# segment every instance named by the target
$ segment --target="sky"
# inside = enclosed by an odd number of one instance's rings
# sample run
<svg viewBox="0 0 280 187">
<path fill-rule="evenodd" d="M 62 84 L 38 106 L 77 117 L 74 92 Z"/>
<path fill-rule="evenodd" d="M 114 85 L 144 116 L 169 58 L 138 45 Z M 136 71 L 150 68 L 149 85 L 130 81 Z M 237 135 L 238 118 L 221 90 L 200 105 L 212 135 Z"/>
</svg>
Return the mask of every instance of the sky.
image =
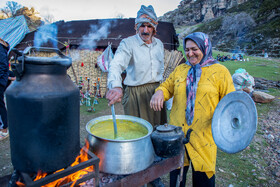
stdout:
<svg viewBox="0 0 280 187">
<path fill-rule="evenodd" d="M 100 19 L 115 18 L 119 15 L 123 15 L 123 18 L 135 18 L 139 9 L 140 9 L 141 5 L 145 5 L 146 6 L 151 5 L 153 6 L 158 17 L 164 14 L 177 8 L 181 0 L 12 0 L 22 5 L 30 8 L 33 7 L 39 12 L 41 17 L 45 17 L 46 15 L 50 15 L 54 17 L 54 21 L 58 21 L 62 20 L 66 21 L 77 20 Z M 0 8 L 5 7 L 7 0 L 0 0 Z"/>
</svg>

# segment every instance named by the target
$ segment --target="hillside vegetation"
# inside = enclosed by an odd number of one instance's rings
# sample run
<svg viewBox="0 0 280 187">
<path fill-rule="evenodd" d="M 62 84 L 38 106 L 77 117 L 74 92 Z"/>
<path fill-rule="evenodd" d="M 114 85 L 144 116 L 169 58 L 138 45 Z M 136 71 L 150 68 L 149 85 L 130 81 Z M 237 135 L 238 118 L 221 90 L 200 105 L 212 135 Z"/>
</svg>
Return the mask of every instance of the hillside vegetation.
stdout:
<svg viewBox="0 0 280 187">
<path fill-rule="evenodd" d="M 233 61 L 219 62 L 222 64 L 226 66 L 229 70 L 231 74 L 234 74 L 235 70 L 239 69 L 240 68 L 246 69 L 247 72 L 254 77 L 263 78 L 268 80 L 279 81 L 280 79 L 280 60 L 278 59 L 271 59 L 259 57 L 245 55 L 244 58 L 247 61 Z M 216 57 L 218 54 L 223 55 L 232 55 L 232 53 L 228 53 L 214 50 L 213 53 L 213 57 Z"/>
<path fill-rule="evenodd" d="M 252 0 L 232 8 L 228 10 L 226 15 L 213 20 L 204 24 L 200 27 L 194 30 L 208 33 L 215 40 L 217 45 L 215 47 L 219 50 L 229 51 L 236 50 L 240 50 L 248 54 L 263 55 L 263 51 L 268 52 L 269 56 L 276 57 L 280 57 L 280 45 L 280 33 L 280 1 L 269 0 L 261 1 L 256 1 Z"/>
<path fill-rule="evenodd" d="M 213 45 L 217 50 L 229 52 L 241 52 L 250 55 L 263 56 L 266 51 L 269 57 L 278 58 L 280 57 L 280 1 L 270 0 L 250 0 L 227 9 L 219 9 L 220 12 L 214 15 L 216 17 L 209 19 L 200 21 L 195 19 L 195 14 L 192 22 L 190 21 L 185 24 L 181 20 L 180 25 L 175 24 L 175 28 L 181 39 L 188 34 L 192 32 L 203 32 L 209 35 Z M 163 20 L 176 22 L 176 20 L 180 20 L 186 14 L 191 14 L 193 11 L 188 4 L 192 4 L 193 9 L 196 7 L 210 6 L 206 0 L 195 1 L 185 0 L 185 5 L 181 6 L 173 11 L 166 13 L 166 15 L 160 18 Z M 218 1 L 210 1 L 214 2 L 209 9 L 215 13 L 218 5 Z M 191 18 L 191 15 L 187 18 Z"/>
</svg>

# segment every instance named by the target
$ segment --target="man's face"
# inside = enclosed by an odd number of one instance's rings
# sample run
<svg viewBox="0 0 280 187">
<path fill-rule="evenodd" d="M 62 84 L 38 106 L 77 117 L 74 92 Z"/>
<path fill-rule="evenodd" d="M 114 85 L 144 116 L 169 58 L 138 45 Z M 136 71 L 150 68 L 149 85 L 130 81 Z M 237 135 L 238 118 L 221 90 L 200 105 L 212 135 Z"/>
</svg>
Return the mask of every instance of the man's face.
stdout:
<svg viewBox="0 0 280 187">
<path fill-rule="evenodd" d="M 148 23 L 142 23 L 141 26 L 140 26 L 138 31 L 139 35 L 144 42 L 148 44 L 152 43 L 152 38 L 154 31 L 154 29 L 152 25 Z"/>
</svg>

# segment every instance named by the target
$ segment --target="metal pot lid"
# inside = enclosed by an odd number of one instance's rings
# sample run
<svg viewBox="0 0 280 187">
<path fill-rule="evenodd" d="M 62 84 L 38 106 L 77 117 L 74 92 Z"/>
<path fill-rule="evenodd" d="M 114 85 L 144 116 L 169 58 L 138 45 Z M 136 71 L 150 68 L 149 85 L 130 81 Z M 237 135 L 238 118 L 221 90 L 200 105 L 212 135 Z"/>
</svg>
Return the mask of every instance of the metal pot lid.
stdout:
<svg viewBox="0 0 280 187">
<path fill-rule="evenodd" d="M 214 112 L 212 123 L 212 130 L 213 138 L 218 148 L 227 153 L 233 154 L 241 151 L 249 145 L 252 140 L 257 128 L 257 112 L 255 104 L 251 97 L 246 93 L 242 91 L 235 91 L 226 95 L 218 104 Z"/>
<path fill-rule="evenodd" d="M 173 131 L 176 127 L 177 126 L 170 125 L 166 123 L 164 125 L 160 125 L 156 127 L 156 130 L 162 132 L 168 132 Z"/>
</svg>

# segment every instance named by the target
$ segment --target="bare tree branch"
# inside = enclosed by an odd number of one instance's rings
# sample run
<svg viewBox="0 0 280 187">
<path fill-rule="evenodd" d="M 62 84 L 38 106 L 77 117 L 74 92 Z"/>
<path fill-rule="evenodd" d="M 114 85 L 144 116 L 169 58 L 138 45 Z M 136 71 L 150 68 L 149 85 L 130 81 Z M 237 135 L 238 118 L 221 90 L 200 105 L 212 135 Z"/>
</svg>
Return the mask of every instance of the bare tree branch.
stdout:
<svg viewBox="0 0 280 187">
<path fill-rule="evenodd" d="M 6 7 L 2 8 L 1 11 L 7 18 L 11 17 L 15 17 L 17 12 L 17 10 L 18 10 L 23 7 L 22 5 L 16 2 L 12 1 L 7 1 L 6 3 Z"/>
<path fill-rule="evenodd" d="M 46 14 L 48 15 L 43 16 L 44 21 L 48 24 L 55 22 L 54 21 L 54 16 L 50 14 Z"/>
</svg>

